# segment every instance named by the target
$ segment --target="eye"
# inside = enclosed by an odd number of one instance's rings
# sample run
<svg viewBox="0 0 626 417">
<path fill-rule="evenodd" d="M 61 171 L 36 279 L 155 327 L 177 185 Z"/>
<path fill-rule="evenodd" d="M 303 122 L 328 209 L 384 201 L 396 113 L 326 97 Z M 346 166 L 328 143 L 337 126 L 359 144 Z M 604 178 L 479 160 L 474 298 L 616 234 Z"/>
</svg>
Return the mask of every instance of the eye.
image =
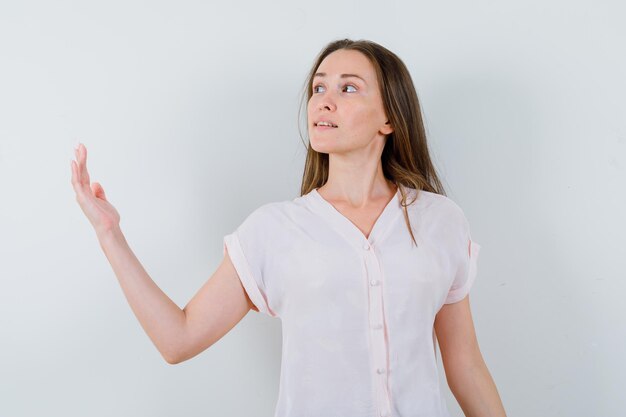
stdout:
<svg viewBox="0 0 626 417">
<path fill-rule="evenodd" d="M 317 86 L 316 84 L 313 88 L 313 93 L 315 93 L 320 92 L 316 89 L 319 87 L 321 87 L 321 86 L 319 83 Z"/>
<path fill-rule="evenodd" d="M 356 87 L 352 85 L 345 85 L 346 90 L 347 88 L 351 88 L 355 91 L 347 91 L 350 92 L 354 92 L 356 91 Z"/>
</svg>

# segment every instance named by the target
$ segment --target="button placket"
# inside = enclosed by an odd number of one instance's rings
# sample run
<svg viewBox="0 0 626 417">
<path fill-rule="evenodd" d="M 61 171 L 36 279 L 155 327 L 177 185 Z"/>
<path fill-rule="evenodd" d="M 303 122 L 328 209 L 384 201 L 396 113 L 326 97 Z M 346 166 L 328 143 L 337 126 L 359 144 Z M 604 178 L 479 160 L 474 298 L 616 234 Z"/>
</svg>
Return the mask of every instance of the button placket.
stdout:
<svg viewBox="0 0 626 417">
<path fill-rule="evenodd" d="M 387 348 L 384 331 L 383 297 L 380 266 L 375 252 L 369 243 L 364 243 L 362 247 L 364 251 L 365 262 L 367 277 L 369 281 L 369 322 L 371 335 L 375 384 L 377 393 L 378 403 L 378 407 L 381 412 L 381 416 L 388 415 L 390 407 L 390 401 L 387 389 L 388 370 L 386 366 Z"/>
<path fill-rule="evenodd" d="M 368 325 L 373 327 L 368 328 L 371 350 L 371 375 L 374 385 L 378 412 L 382 417 L 391 415 L 391 393 L 389 389 L 389 375 L 393 370 L 387 369 L 388 365 L 387 329 L 384 321 L 383 300 L 383 274 L 377 253 L 377 245 L 386 235 L 393 223 L 401 218 L 402 211 L 399 202 L 400 194 L 400 187 L 396 192 L 376 221 L 368 237 L 365 237 L 359 228 L 331 204 L 320 195 L 316 188 L 311 192 L 310 201 L 314 210 L 328 222 L 330 226 L 352 246 L 365 262 L 365 276 L 369 302 Z M 385 372 L 381 374 L 376 373 L 378 368 L 386 368 Z M 382 328 L 375 328 L 377 324 L 381 324 Z"/>
</svg>

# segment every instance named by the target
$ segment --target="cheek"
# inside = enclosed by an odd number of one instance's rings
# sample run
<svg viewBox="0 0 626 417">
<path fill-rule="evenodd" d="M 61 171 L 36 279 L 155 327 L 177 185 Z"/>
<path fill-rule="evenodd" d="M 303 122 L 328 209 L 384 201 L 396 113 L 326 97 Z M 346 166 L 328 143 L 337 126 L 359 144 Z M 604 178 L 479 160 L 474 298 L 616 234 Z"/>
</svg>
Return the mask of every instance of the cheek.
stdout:
<svg viewBox="0 0 626 417">
<path fill-rule="evenodd" d="M 315 97 L 314 97 L 310 99 L 307 104 L 307 115 L 310 117 L 313 111 L 316 107 L 316 101 Z"/>
<path fill-rule="evenodd" d="M 353 121 L 364 129 L 369 129 L 373 126 L 377 125 L 380 117 L 380 112 L 375 108 L 370 105 L 362 105 L 355 108 L 353 114 Z"/>
</svg>

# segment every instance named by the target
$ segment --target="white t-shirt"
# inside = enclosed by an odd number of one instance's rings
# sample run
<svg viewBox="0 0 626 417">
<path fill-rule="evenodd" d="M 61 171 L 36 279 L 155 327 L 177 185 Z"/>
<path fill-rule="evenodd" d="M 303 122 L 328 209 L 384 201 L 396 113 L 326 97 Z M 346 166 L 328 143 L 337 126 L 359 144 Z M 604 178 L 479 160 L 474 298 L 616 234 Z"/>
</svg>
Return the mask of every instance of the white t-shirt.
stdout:
<svg viewBox="0 0 626 417">
<path fill-rule="evenodd" d="M 281 319 L 283 339 L 280 384 L 275 417 L 449 417 L 440 385 L 435 346 L 434 319 L 443 304 L 460 301 L 467 295 L 475 279 L 479 244 L 471 240 L 468 222 L 461 208 L 447 196 L 421 190 L 415 203 L 406 208 L 418 247 L 412 242 L 404 217 L 399 188 L 378 218 L 368 238 L 316 190 L 292 200 L 268 203 L 253 211 L 233 233 L 224 237 L 224 254 L 227 249 L 244 287 L 259 312 Z M 411 202 L 417 190 L 405 187 L 407 202 Z"/>
</svg>

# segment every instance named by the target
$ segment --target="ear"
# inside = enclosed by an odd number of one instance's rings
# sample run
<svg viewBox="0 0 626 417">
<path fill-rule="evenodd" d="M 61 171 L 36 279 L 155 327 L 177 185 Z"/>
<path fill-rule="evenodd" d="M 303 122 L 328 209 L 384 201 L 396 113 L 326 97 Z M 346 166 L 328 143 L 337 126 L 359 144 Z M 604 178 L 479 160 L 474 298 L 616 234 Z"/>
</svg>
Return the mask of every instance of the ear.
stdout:
<svg viewBox="0 0 626 417">
<path fill-rule="evenodd" d="M 383 126 L 381 127 L 380 131 L 383 135 L 387 135 L 393 132 L 393 128 L 388 120 L 387 120 Z"/>
</svg>

